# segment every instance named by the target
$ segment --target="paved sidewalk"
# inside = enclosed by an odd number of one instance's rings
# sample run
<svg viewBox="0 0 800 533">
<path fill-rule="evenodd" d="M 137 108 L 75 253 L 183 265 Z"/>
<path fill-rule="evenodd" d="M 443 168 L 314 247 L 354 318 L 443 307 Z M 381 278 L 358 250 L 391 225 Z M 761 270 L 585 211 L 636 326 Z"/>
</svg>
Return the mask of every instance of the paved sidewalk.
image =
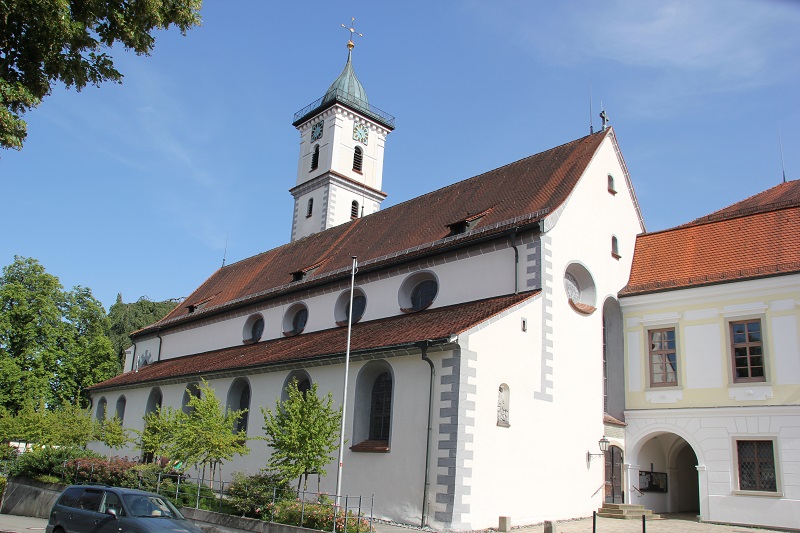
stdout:
<svg viewBox="0 0 800 533">
<path fill-rule="evenodd" d="M 646 526 L 646 533 L 769 533 L 777 530 L 768 530 L 743 526 L 722 525 L 706 523 L 698 523 L 688 515 L 665 515 L 664 519 L 647 521 Z M 0 514 L 0 533 L 36 533 L 43 532 L 47 523 L 46 519 Z M 597 518 L 597 533 L 641 533 L 642 529 L 641 520 L 622 520 L 603 518 Z M 584 519 L 558 522 L 557 527 L 558 533 L 592 533 L 592 518 Z M 376 522 L 375 529 L 377 533 L 412 533 L 419 530 L 412 527 Z M 532 526 L 513 528 L 511 533 L 543 533 L 545 527 L 541 524 Z"/>
</svg>

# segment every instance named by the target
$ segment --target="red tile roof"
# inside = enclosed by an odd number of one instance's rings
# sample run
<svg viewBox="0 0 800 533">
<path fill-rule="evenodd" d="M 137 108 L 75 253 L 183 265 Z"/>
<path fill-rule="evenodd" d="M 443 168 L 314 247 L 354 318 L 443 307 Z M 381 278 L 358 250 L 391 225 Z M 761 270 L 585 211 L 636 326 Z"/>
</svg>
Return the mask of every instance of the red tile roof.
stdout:
<svg viewBox="0 0 800 533">
<path fill-rule="evenodd" d="M 624 296 L 800 272 L 800 182 L 790 182 L 776 187 L 710 215 L 676 228 L 638 236 L 635 249 L 631 275 L 627 286 L 619 295 Z"/>
<path fill-rule="evenodd" d="M 335 328 L 296 336 L 217 350 L 156 362 L 143 367 L 137 372 L 125 373 L 93 386 L 93 390 L 127 386 L 147 382 L 235 370 L 251 369 L 276 364 L 305 361 L 345 355 L 347 328 Z M 351 353 L 406 347 L 420 341 L 445 339 L 463 332 L 536 295 L 538 291 L 515 295 L 504 296 L 355 324 L 352 329 Z"/>
<path fill-rule="evenodd" d="M 440 248 L 536 221 L 557 208 L 567 199 L 602 142 L 613 130 L 609 129 L 568 143 L 372 214 L 298 240 L 219 269 L 182 303 L 160 322 L 137 332 L 141 334 L 188 318 L 190 305 L 214 297 L 208 304 L 191 315 L 191 319 L 238 304 L 251 301 L 301 286 L 308 281 L 292 282 L 292 274 L 319 263 L 309 281 L 348 275 L 353 255 L 358 256 L 360 269 L 390 263 L 398 257 L 408 258 Z M 471 232 L 451 237 L 449 225 L 485 212 Z"/>
</svg>

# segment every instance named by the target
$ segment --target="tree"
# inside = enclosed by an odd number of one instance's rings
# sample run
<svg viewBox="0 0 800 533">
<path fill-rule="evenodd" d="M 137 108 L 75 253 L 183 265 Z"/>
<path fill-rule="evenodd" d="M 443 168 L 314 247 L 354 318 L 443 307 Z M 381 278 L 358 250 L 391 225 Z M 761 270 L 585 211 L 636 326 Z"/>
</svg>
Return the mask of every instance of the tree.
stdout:
<svg viewBox="0 0 800 533">
<path fill-rule="evenodd" d="M 211 386 L 204 379 L 197 394 L 190 394 L 188 405 L 188 413 L 182 411 L 177 414 L 177 428 L 171 451 L 171 458 L 184 464 L 196 464 L 199 471 L 202 467 L 202 475 L 204 479 L 206 467 L 210 467 L 212 482 L 218 469 L 223 462 L 233 459 L 234 455 L 246 455 L 251 451 L 246 445 L 246 438 L 234 432 L 237 422 L 246 411 L 224 409 Z M 219 472 L 221 478 L 221 467 Z"/>
<path fill-rule="evenodd" d="M 0 441 L 13 441 L 39 445 L 47 445 L 63 447 L 78 447 L 85 448 L 89 441 L 95 438 L 97 431 L 96 425 L 87 409 L 74 405 L 64 405 L 53 411 L 47 410 L 44 403 L 35 404 L 33 400 L 28 399 L 17 413 L 13 414 L 4 409 L 0 409 Z"/>
<path fill-rule="evenodd" d="M 144 429 L 141 434 L 141 449 L 143 458 L 151 457 L 153 461 L 160 462 L 161 458 L 168 456 L 170 450 L 173 446 L 177 429 L 177 413 L 170 407 L 163 409 L 160 407 L 154 411 L 146 414 L 144 418 Z"/>
<path fill-rule="evenodd" d="M 155 44 L 154 31 L 176 25 L 182 34 L 192 27 L 200 24 L 201 0 L 131 0 L 124 2 L 109 0 L 49 0 L 45 1 L 1 0 L 0 5 L 0 147 L 20 149 L 27 134 L 26 124 L 20 116 L 38 105 L 51 91 L 53 83 L 60 81 L 68 88 L 74 87 L 79 91 L 89 84 L 97 86 L 106 81 L 121 83 L 123 75 L 115 68 L 112 57 L 106 52 L 117 44 L 140 55 L 149 55 Z"/>
<path fill-rule="evenodd" d="M 261 407 L 267 443 L 274 449 L 268 463 L 268 468 L 276 470 L 287 481 L 298 478 L 298 492 L 301 481 L 305 478 L 304 491 L 306 487 L 309 474 L 327 475 L 325 468 L 330 462 L 332 453 L 338 449 L 337 443 L 340 425 L 341 409 L 334 409 L 332 393 L 328 392 L 324 399 L 318 397 L 316 383 L 305 394 L 299 390 L 296 378 L 287 388 L 288 398 L 284 401 L 276 400 L 275 412 Z"/>
<path fill-rule="evenodd" d="M 117 362 L 110 342 L 106 335 L 108 320 L 103 308 L 87 288 L 76 287 L 71 291 L 64 291 L 57 277 L 47 273 L 36 259 L 16 257 L 12 264 L 4 268 L 0 281 L 0 404 L 15 414 L 29 398 L 37 406 L 43 403 L 47 409 L 53 410 L 62 405 L 73 404 L 83 406 L 88 405 L 85 389 L 98 382 L 114 376 L 117 371 Z"/>
<path fill-rule="evenodd" d="M 110 322 L 109 339 L 110 337 L 115 353 L 119 356 L 120 369 L 124 363 L 125 351 L 132 343 L 130 334 L 165 317 L 176 305 L 178 299 L 173 299 L 157 302 L 152 301 L 144 296 L 132 303 L 123 303 L 122 294 L 118 294 L 116 301 L 109 309 L 108 317 Z"/>
<path fill-rule="evenodd" d="M 123 448 L 132 441 L 132 430 L 128 428 L 123 427 L 122 422 L 116 414 L 110 419 L 106 418 L 100 425 L 98 435 L 100 441 L 109 448 L 108 457 L 110 461 L 111 450 L 119 450 Z"/>
</svg>

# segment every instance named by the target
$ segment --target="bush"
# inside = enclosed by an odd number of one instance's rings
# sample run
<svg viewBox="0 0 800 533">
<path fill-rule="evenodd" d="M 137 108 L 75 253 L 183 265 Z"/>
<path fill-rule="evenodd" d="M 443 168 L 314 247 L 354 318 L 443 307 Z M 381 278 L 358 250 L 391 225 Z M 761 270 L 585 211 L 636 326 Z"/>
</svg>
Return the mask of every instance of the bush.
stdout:
<svg viewBox="0 0 800 533">
<path fill-rule="evenodd" d="M 1 476 L 0 477 L 0 501 L 2 498 L 2 496 L 4 492 L 6 484 L 6 478 Z"/>
<path fill-rule="evenodd" d="M 248 476 L 241 472 L 235 472 L 228 490 L 228 499 L 232 507 L 241 512 L 243 517 L 260 518 L 270 502 L 294 497 L 293 492 L 286 481 L 281 481 L 278 474 L 268 473 L 262 473 Z"/>
<path fill-rule="evenodd" d="M 323 496 L 319 502 L 305 502 L 298 500 L 291 501 L 287 500 L 268 505 L 265 519 L 271 518 L 273 522 L 297 526 L 324 531 L 329 531 L 333 530 L 334 508 L 333 503 Z M 370 524 L 365 518 L 350 511 L 345 515 L 345 510 L 340 508 L 336 514 L 336 531 L 351 533 L 363 533 L 370 532 Z"/>
<path fill-rule="evenodd" d="M 23 476 L 34 479 L 41 475 L 52 476 L 63 478 L 65 463 L 78 458 L 97 458 L 102 457 L 82 448 L 74 447 L 60 447 L 44 446 L 42 447 L 34 448 L 20 455 L 9 469 L 10 475 Z"/>
<path fill-rule="evenodd" d="M 63 474 L 64 482 L 70 484 L 100 483 L 112 486 L 116 486 L 136 488 L 138 484 L 138 477 L 135 468 L 138 463 L 127 459 L 115 457 L 110 459 L 103 457 L 81 457 L 70 460 L 66 463 Z"/>
</svg>

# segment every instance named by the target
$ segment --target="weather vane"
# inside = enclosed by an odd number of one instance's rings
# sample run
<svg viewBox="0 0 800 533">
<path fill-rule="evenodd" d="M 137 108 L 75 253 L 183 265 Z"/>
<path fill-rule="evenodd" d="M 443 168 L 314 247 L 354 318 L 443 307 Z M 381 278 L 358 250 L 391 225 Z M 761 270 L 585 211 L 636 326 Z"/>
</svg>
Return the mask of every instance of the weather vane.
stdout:
<svg viewBox="0 0 800 533">
<path fill-rule="evenodd" d="M 354 17 L 351 17 L 351 24 L 349 28 L 344 24 L 341 24 L 342 27 L 346 29 L 350 32 L 350 36 L 347 45 L 348 49 L 353 50 L 354 46 L 353 38 L 354 34 L 360 36 L 358 37 L 363 37 L 363 34 L 357 32 L 354 28 Z"/>
</svg>

